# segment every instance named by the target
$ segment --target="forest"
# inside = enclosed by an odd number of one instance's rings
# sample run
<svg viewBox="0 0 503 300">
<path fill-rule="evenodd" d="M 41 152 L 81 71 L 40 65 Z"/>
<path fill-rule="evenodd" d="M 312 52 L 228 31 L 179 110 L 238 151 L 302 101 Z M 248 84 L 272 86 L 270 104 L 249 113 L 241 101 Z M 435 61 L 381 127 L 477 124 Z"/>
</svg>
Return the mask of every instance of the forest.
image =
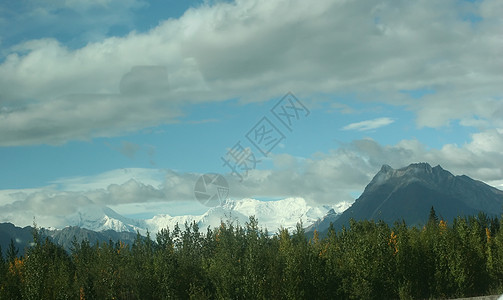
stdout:
<svg viewBox="0 0 503 300">
<path fill-rule="evenodd" d="M 21 257 L 12 242 L 4 256 L 0 255 L 0 299 L 391 299 L 452 298 L 503 293 L 503 235 L 501 218 L 490 218 L 484 215 L 457 218 L 450 223 L 438 219 L 433 209 L 425 226 L 408 226 L 404 221 L 396 222 L 391 226 L 381 221 L 351 221 L 348 227 L 336 231 L 332 226 L 322 238 L 317 232 L 309 239 L 299 223 L 293 233 L 281 228 L 274 236 L 261 228 L 253 216 L 244 225 L 223 223 L 217 228 L 208 228 L 202 232 L 195 223 L 160 231 L 154 238 L 138 236 L 131 246 L 120 242 L 93 244 L 86 240 L 74 243 L 70 253 L 42 236 L 37 228 L 33 231 L 34 243 Z"/>
</svg>

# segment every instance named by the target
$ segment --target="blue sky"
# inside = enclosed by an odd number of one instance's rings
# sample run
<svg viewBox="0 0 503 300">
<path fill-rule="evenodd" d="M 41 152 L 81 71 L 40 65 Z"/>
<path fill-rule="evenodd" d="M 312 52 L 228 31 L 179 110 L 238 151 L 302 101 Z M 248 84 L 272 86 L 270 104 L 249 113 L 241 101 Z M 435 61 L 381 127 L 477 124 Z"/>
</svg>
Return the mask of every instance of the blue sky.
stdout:
<svg viewBox="0 0 503 300">
<path fill-rule="evenodd" d="M 469 1 L 380 1 L 373 3 L 359 2 L 321 1 L 316 8 L 298 0 L 272 1 L 255 0 L 225 1 L 62 0 L 46 2 L 28 0 L 0 3 L 0 211 L 0 220 L 29 225 L 34 214 L 50 226 L 59 225 L 56 215 L 72 213 L 87 204 L 109 205 L 124 215 L 152 215 L 156 213 L 199 213 L 206 208 L 195 203 L 193 192 L 195 181 L 203 173 L 221 173 L 229 180 L 231 197 L 269 199 L 301 196 L 312 203 L 352 202 L 383 164 L 398 168 L 420 160 L 440 165 L 456 174 L 465 174 L 500 188 L 503 184 L 503 123 L 501 33 L 503 5 L 497 0 Z M 264 116 L 285 136 L 265 158 L 245 136 Z M 238 141 L 261 161 L 242 178 L 235 176 L 222 160 Z M 270 111 L 289 91 L 309 112 L 308 116 L 299 116 L 290 132 Z M 39 209 L 54 206 L 54 211 Z"/>
</svg>

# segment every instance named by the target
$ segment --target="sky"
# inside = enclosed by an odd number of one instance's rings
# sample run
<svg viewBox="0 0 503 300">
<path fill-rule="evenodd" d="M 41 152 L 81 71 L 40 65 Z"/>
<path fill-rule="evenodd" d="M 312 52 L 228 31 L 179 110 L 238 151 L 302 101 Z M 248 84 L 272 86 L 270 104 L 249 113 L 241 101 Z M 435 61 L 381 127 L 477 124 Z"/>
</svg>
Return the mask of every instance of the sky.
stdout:
<svg viewBox="0 0 503 300">
<path fill-rule="evenodd" d="M 300 196 L 313 205 L 353 202 L 384 163 L 398 169 L 419 161 L 439 165 L 456 175 L 465 174 L 503 190 L 503 2 L 496 0 L 467 0 L 373 1 L 321 0 L 313 3 L 297 0 L 176 1 L 172 0 L 95 0 L 15 1 L 9 0 L 0 2 L 0 221 L 29 226 L 35 217 L 39 226 L 64 226 L 62 218 L 88 205 L 105 205 L 128 217 L 150 217 L 156 214 L 199 214 L 209 209 L 195 198 L 195 184 L 203 174 L 220 174 L 228 184 L 228 197 L 268 200 Z"/>
</svg>

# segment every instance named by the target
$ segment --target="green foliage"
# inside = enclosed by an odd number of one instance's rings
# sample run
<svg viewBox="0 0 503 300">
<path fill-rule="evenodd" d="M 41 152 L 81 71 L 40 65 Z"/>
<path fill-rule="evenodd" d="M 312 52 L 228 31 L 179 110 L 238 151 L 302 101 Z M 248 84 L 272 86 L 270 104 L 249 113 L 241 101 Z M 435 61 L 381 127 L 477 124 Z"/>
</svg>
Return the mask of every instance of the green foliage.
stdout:
<svg viewBox="0 0 503 300">
<path fill-rule="evenodd" d="M 428 225 L 433 225 L 438 224 L 438 216 L 437 218 L 436 212 L 433 206 L 432 206 L 430 210 L 428 221 Z"/>
<path fill-rule="evenodd" d="M 5 258 L 0 254 L 0 299 L 308 299 L 413 299 L 465 297 L 503 292 L 503 243 L 502 220 L 484 215 L 455 219 L 451 225 L 438 219 L 432 207 L 429 220 L 424 227 L 408 227 L 403 220 L 390 226 L 382 222 L 350 220 L 350 227 L 336 232 L 332 226 L 323 240 L 316 231 L 309 241 L 300 223 L 293 232 L 283 229 L 271 236 L 259 226 L 258 220 L 253 217 L 243 226 L 224 222 L 217 228 L 207 228 L 205 234 L 201 233 L 196 223 L 186 224 L 184 230 L 177 226 L 171 230 L 167 228 L 157 233 L 155 240 L 139 235 L 131 246 L 118 241 L 91 246 L 89 241 L 73 242 L 71 253 L 64 252 L 63 248 L 40 236 L 36 228 L 34 232 L 34 244 L 23 257 L 19 257 L 13 240 Z"/>
<path fill-rule="evenodd" d="M 9 262 L 13 262 L 18 255 L 19 251 L 19 250 L 15 245 L 15 243 L 13 239 L 11 239 L 9 245 L 6 255 L 8 263 Z"/>
</svg>

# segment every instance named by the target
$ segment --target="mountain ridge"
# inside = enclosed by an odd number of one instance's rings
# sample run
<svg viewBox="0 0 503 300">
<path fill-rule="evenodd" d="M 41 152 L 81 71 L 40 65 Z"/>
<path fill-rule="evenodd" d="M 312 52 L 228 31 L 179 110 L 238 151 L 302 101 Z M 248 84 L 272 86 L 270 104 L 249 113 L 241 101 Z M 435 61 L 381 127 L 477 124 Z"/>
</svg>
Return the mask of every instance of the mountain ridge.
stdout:
<svg viewBox="0 0 503 300">
<path fill-rule="evenodd" d="M 64 247 L 68 252 L 71 248 L 75 237 L 77 241 L 87 240 L 92 244 L 120 240 L 128 244 L 132 244 L 139 233 L 145 236 L 148 230 L 154 239 L 157 232 L 165 228 L 173 229 L 177 224 L 183 231 L 184 225 L 195 222 L 203 232 L 207 226 L 213 228 L 218 227 L 221 222 L 230 222 L 244 226 L 249 220 L 249 216 L 254 215 L 259 222 L 260 227 L 267 229 L 272 234 L 276 233 L 279 228 L 293 229 L 300 220 L 305 225 L 309 225 L 317 221 L 328 211 L 337 214 L 344 210 L 344 205 L 339 205 L 334 207 L 326 206 L 312 207 L 302 198 L 289 198 L 273 201 L 261 201 L 254 199 L 247 198 L 245 199 L 228 201 L 222 206 L 213 207 L 201 215 L 193 215 L 171 216 L 167 214 L 161 214 L 145 220 L 138 220 L 125 217 L 119 214 L 109 207 L 94 205 L 82 208 L 76 213 L 67 217 L 69 225 L 63 228 L 39 228 L 41 236 L 48 237 L 54 242 Z M 20 250 L 20 255 L 33 241 L 32 233 L 34 229 L 32 226 L 18 227 L 11 223 L 0 223 L 0 245 L 5 253 L 12 238 L 15 242 L 16 247 Z"/>
<path fill-rule="evenodd" d="M 267 228 L 271 232 L 275 232 L 281 227 L 289 229 L 294 229 L 299 221 L 308 226 L 319 220 L 331 209 L 340 213 L 347 208 L 344 203 L 332 206 L 322 205 L 315 206 L 308 204 L 304 198 L 288 198 L 271 201 L 262 201 L 249 198 L 237 200 L 229 200 L 221 206 L 211 207 L 204 213 L 200 215 L 190 215 L 172 216 L 168 214 L 159 214 L 149 219 L 134 219 L 125 217 L 108 207 L 94 205 L 82 208 L 76 213 L 67 217 L 65 222 L 70 226 L 76 226 L 99 232 L 104 230 L 111 229 L 118 232 L 125 231 L 134 233 L 139 232 L 143 235 L 148 231 L 155 234 L 160 230 L 167 227 L 172 228 L 177 224 L 181 225 L 194 222 L 201 228 L 212 227 L 218 227 L 222 221 L 237 223 L 244 225 L 253 214 L 263 228 Z"/>
<path fill-rule="evenodd" d="M 75 226 L 69 226 L 62 229 L 54 229 L 38 228 L 40 236 L 44 239 L 47 237 L 55 243 L 62 246 L 65 250 L 70 251 L 72 244 L 75 238 L 79 243 L 84 240 L 88 240 L 91 246 L 97 243 L 109 242 L 111 240 L 115 243 L 118 239 L 127 244 L 132 244 L 137 236 L 137 234 L 130 232 L 118 232 L 111 230 L 106 230 L 98 232 Z M 35 228 L 31 226 L 19 227 L 11 223 L 0 223 L 0 246 L 4 256 L 12 240 L 20 255 L 24 255 L 25 251 L 33 242 L 33 233 Z"/>
<path fill-rule="evenodd" d="M 425 224 L 429 209 L 433 206 L 439 215 L 449 222 L 457 216 L 473 215 L 482 212 L 488 215 L 494 215 L 502 212 L 503 202 L 503 192 L 482 182 L 471 178 L 465 175 L 455 175 L 438 165 L 434 167 L 427 163 L 414 163 L 402 168 L 394 169 L 388 165 L 383 165 L 365 188 L 361 196 L 345 211 L 335 219 L 327 218 L 327 220 L 309 228 L 310 231 L 319 230 L 326 230 L 331 221 L 336 229 L 347 226 L 351 218 L 358 220 L 382 220 L 390 224 L 403 219 L 409 225 Z"/>
<path fill-rule="evenodd" d="M 405 167 L 395 169 L 388 165 L 383 165 L 365 188 L 360 197 L 349 207 L 343 204 L 311 206 L 302 198 L 289 198 L 272 201 L 261 201 L 249 198 L 228 201 L 221 206 L 209 208 L 203 215 L 193 215 L 171 216 L 167 214 L 160 214 L 148 219 L 134 219 L 125 217 L 106 206 L 93 205 L 81 208 L 76 213 L 66 217 L 67 226 L 58 230 L 43 229 L 48 235 L 67 243 L 69 232 L 99 240 L 118 238 L 116 234 L 109 233 L 104 236 L 98 236 L 110 229 L 117 233 L 125 232 L 133 235 L 124 238 L 130 238 L 138 232 L 143 235 L 149 232 L 155 235 L 160 229 L 196 222 L 199 228 L 216 227 L 223 221 L 243 225 L 248 221 L 249 216 L 253 215 L 258 219 L 260 226 L 274 233 L 280 228 L 294 229 L 300 220 L 308 232 L 325 231 L 332 222 L 336 229 L 347 226 L 351 218 L 358 220 L 369 219 L 382 220 L 390 224 L 403 219 L 409 225 L 425 224 L 430 207 L 434 206 L 438 215 L 448 221 L 457 216 L 472 215 L 482 212 L 491 215 L 501 213 L 503 205 L 503 192 L 482 182 L 463 175 L 455 175 L 438 165 L 434 167 L 425 162 L 411 164 Z M 4 226 L 0 234 L 3 239 L 0 244 L 5 244 L 13 228 Z M 27 240 L 28 231 L 26 226 L 23 232 L 19 233 L 23 240 Z"/>
</svg>

